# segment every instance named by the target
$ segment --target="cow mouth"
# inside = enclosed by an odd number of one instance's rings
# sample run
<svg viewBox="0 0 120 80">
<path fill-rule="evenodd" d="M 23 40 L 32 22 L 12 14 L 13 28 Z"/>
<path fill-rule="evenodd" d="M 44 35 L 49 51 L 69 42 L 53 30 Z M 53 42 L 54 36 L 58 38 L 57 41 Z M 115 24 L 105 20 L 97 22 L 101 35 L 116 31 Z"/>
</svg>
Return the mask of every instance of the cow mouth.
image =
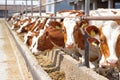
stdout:
<svg viewBox="0 0 120 80">
<path fill-rule="evenodd" d="M 106 63 L 100 64 L 100 67 L 104 69 L 108 69 L 116 67 L 116 64 L 111 63 L 107 62 Z"/>
</svg>

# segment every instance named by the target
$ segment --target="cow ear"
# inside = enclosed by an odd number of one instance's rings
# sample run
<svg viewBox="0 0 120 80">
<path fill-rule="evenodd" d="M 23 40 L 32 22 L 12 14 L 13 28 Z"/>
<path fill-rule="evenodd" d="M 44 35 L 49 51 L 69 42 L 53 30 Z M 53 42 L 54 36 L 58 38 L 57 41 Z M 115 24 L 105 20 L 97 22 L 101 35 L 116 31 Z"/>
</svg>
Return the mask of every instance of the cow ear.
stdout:
<svg viewBox="0 0 120 80">
<path fill-rule="evenodd" d="M 89 37 L 87 40 L 89 44 L 94 46 L 98 46 L 100 42 L 95 38 L 93 38 Z"/>
<path fill-rule="evenodd" d="M 82 28 L 84 29 L 88 24 L 88 21 L 87 20 L 84 20 L 77 22 L 77 25 Z"/>
<path fill-rule="evenodd" d="M 93 37 L 98 34 L 99 34 L 100 31 L 99 30 L 96 26 L 92 25 L 90 25 L 86 27 L 85 30 L 89 36 Z"/>
</svg>

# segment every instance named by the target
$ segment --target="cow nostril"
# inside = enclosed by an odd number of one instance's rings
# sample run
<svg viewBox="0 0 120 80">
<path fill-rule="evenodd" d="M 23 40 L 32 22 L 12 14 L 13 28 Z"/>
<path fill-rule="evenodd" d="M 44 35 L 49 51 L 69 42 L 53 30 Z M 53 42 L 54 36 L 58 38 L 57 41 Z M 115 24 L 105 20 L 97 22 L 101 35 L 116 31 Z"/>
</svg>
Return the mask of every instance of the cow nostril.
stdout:
<svg viewBox="0 0 120 80">
<path fill-rule="evenodd" d="M 106 69 L 107 67 L 107 65 L 101 65 L 101 68 Z"/>
</svg>

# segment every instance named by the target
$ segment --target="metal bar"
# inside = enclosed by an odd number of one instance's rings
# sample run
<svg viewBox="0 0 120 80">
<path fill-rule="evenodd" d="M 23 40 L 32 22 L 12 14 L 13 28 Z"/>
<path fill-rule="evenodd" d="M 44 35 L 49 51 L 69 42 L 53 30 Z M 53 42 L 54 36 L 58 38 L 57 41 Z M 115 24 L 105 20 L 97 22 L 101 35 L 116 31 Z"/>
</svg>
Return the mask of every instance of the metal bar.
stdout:
<svg viewBox="0 0 120 80">
<path fill-rule="evenodd" d="M 108 8 L 113 8 L 113 0 L 108 0 Z"/>
<path fill-rule="evenodd" d="M 120 20 L 120 16 L 84 16 L 83 19 L 90 20 Z"/>
<path fill-rule="evenodd" d="M 39 0 L 39 13 L 41 17 L 42 7 L 41 9 L 42 1 L 43 0 Z"/>
<path fill-rule="evenodd" d="M 33 7 L 33 9 L 40 7 L 42 7 L 53 4 L 58 3 L 66 0 L 60 0 L 58 1 L 47 3 L 42 5 L 42 4 L 38 6 Z M 32 8 L 27 8 L 27 10 L 31 9 Z"/>
<path fill-rule="evenodd" d="M 85 40 L 84 38 L 85 42 L 85 48 L 84 61 L 84 65 L 87 67 L 89 67 L 89 45 L 87 41 L 88 35 L 85 31 Z M 90 7 L 89 9 L 90 5 L 90 0 L 85 0 L 85 16 L 88 16 L 89 14 L 89 13 Z"/>
<path fill-rule="evenodd" d="M 5 19 L 7 19 L 7 0 L 5 0 Z"/>
<path fill-rule="evenodd" d="M 27 9 L 28 11 L 27 6 L 27 0 L 26 1 L 26 17 L 27 15 Z"/>
<path fill-rule="evenodd" d="M 97 0 L 93 0 L 93 10 L 97 9 Z"/>
<path fill-rule="evenodd" d="M 55 0 L 54 1 L 55 5 L 54 3 L 54 14 L 56 17 L 56 5 L 57 1 Z"/>
<path fill-rule="evenodd" d="M 66 0 L 58 0 L 60 1 L 55 1 L 48 3 L 42 5 L 40 6 L 44 6 L 53 4 L 58 3 Z"/>
<path fill-rule="evenodd" d="M 120 16 L 86 16 L 74 17 L 66 16 L 62 17 L 52 16 L 53 17 L 45 16 L 38 16 L 41 18 L 45 18 L 58 19 L 71 18 L 80 18 L 80 20 L 120 20 Z"/>
<path fill-rule="evenodd" d="M 33 0 L 31 0 L 31 15 L 33 18 Z"/>
</svg>

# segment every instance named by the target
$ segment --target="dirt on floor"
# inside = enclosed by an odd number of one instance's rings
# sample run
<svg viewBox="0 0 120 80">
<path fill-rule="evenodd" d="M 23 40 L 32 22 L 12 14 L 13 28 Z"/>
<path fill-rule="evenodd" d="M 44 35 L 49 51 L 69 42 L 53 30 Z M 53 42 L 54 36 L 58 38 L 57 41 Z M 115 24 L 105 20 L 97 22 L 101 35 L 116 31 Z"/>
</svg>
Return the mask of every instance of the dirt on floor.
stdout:
<svg viewBox="0 0 120 80">
<path fill-rule="evenodd" d="M 47 58 L 44 54 L 40 54 L 42 55 L 35 56 L 41 66 L 49 75 L 52 79 L 53 80 L 65 80 L 65 75 L 64 71 L 59 71 L 59 68 L 54 65 L 51 60 Z"/>
</svg>

